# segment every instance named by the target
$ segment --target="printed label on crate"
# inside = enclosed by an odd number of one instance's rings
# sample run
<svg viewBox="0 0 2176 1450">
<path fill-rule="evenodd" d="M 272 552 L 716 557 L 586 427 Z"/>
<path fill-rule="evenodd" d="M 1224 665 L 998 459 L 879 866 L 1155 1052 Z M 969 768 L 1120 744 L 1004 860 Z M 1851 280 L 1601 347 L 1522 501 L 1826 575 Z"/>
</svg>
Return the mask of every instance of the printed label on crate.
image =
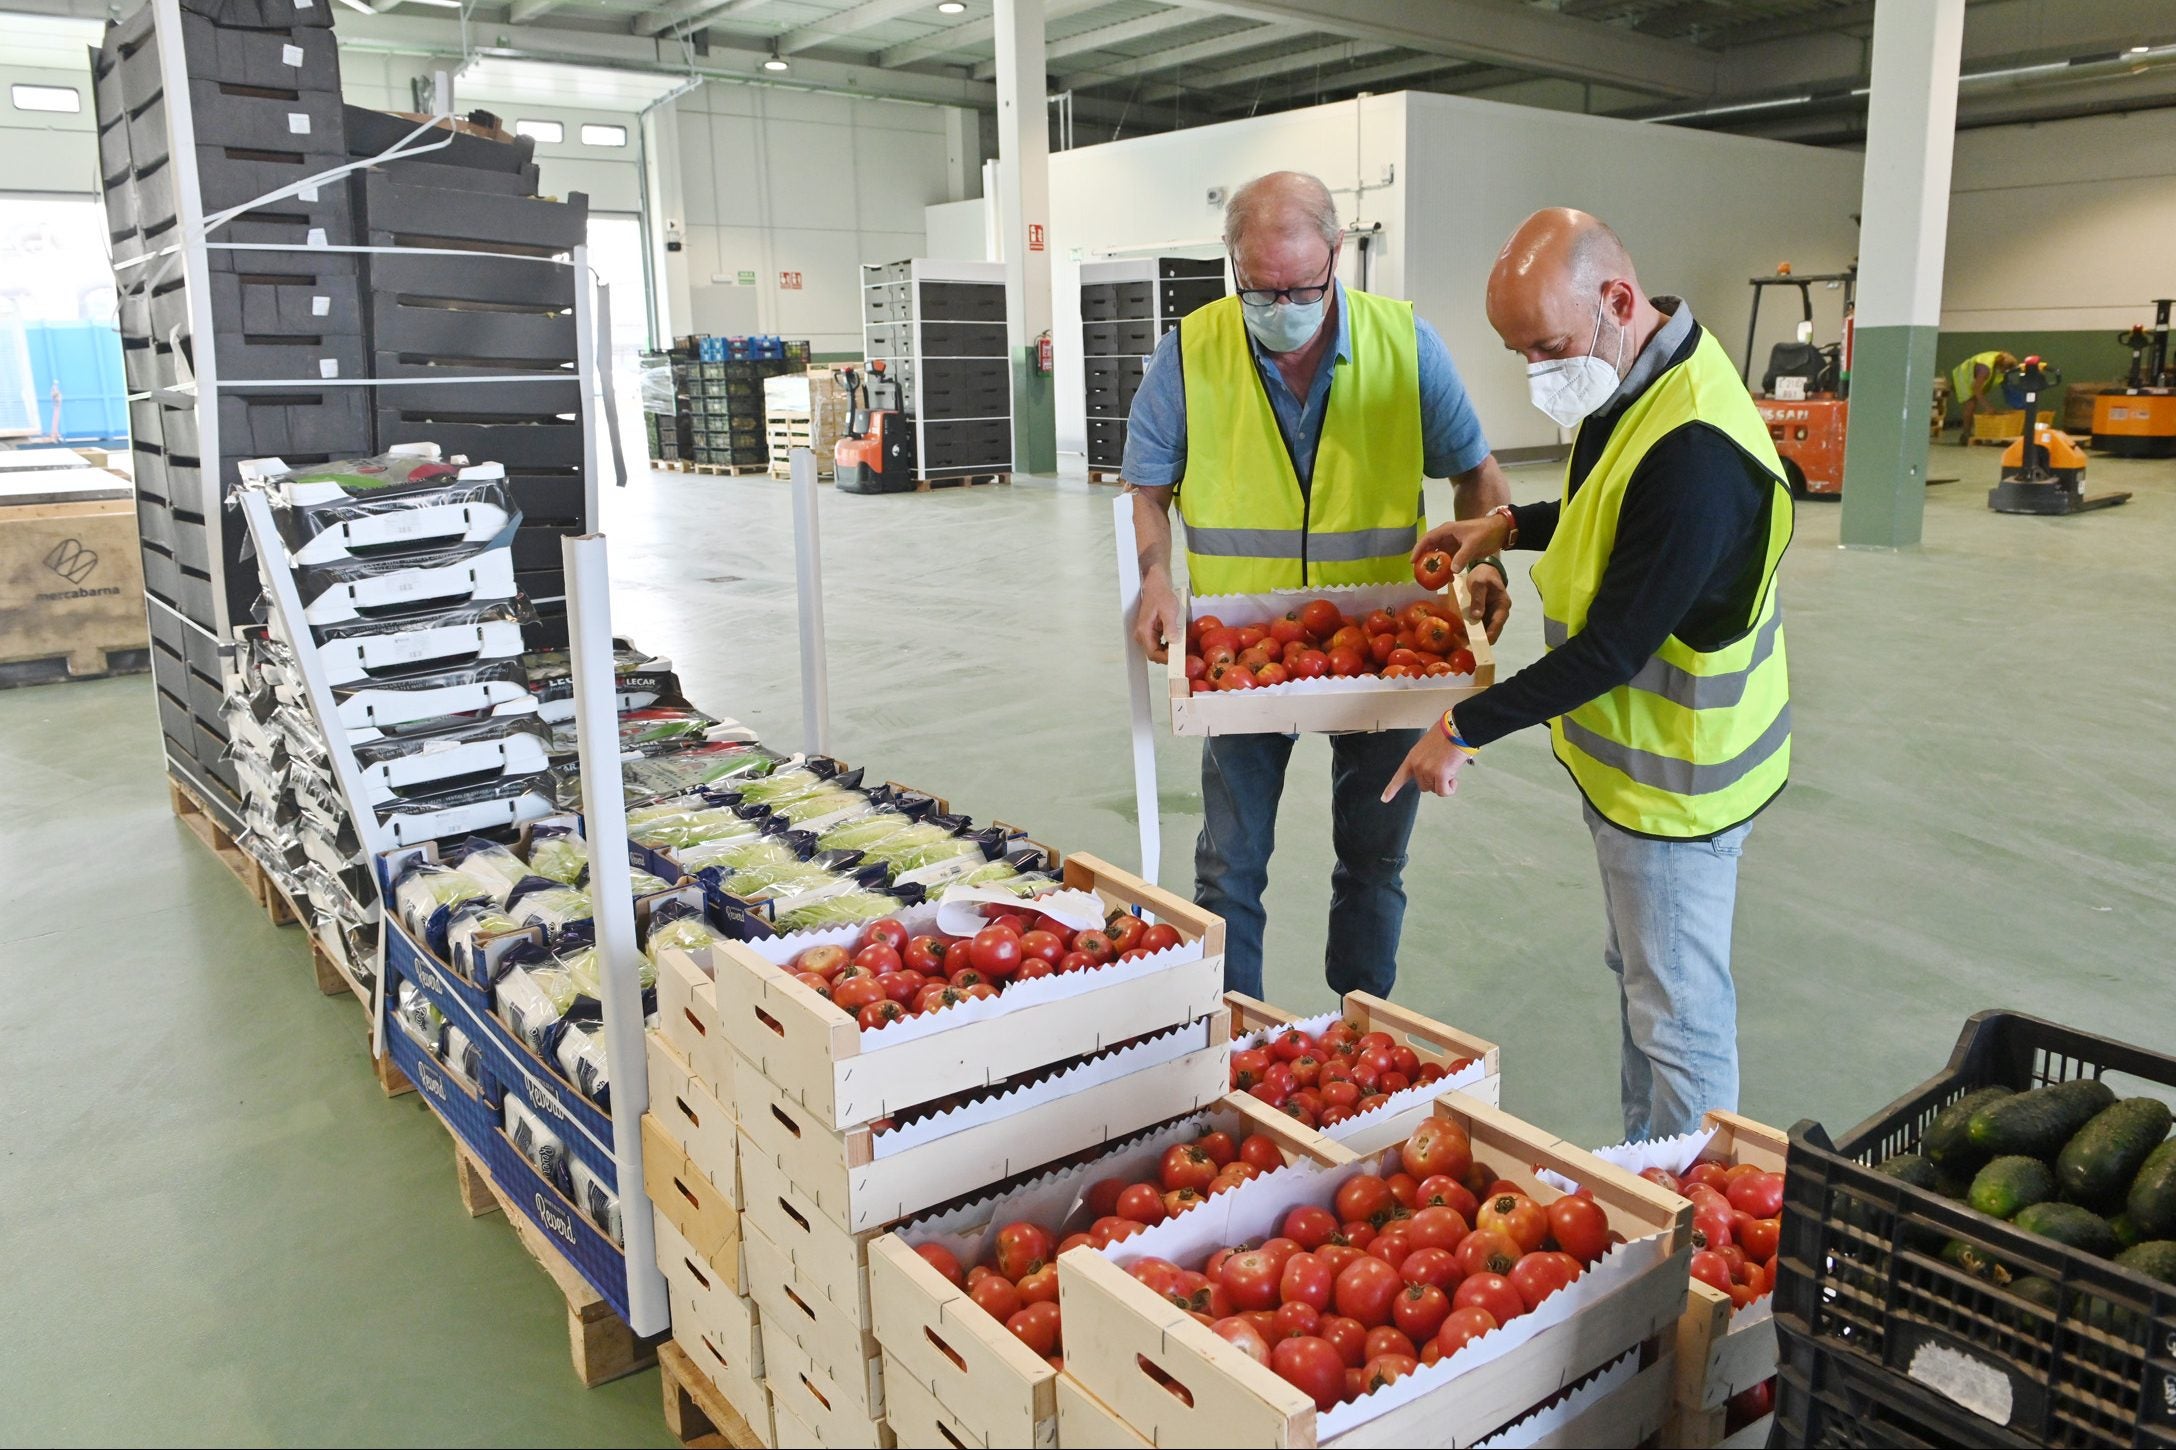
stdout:
<svg viewBox="0 0 2176 1450">
<path fill-rule="evenodd" d="M 1973 1413 L 1998 1424 L 2038 1423 L 2043 1415 L 2045 1391 L 1951 1336 L 1897 1319 L 1890 1320 L 1884 1354 L 1890 1366 Z"/>
<path fill-rule="evenodd" d="M 304 53 L 301 47 L 291 44 L 283 44 L 281 48 L 281 59 L 285 66 L 298 68 L 304 64 Z"/>
</svg>

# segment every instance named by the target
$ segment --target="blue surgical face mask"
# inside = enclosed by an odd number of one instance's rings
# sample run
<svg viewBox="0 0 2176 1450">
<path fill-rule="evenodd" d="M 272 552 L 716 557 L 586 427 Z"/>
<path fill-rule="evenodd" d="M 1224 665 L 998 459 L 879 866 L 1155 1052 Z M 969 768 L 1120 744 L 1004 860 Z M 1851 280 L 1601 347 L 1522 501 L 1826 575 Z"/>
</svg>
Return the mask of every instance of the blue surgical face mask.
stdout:
<svg viewBox="0 0 2176 1450">
<path fill-rule="evenodd" d="M 1249 333 L 1265 348 L 1274 353 L 1289 353 L 1306 345 L 1321 329 L 1328 299 L 1327 295 L 1311 303 L 1304 304 L 1288 301 L 1274 302 L 1260 305 L 1242 302 L 1244 323 Z"/>
</svg>

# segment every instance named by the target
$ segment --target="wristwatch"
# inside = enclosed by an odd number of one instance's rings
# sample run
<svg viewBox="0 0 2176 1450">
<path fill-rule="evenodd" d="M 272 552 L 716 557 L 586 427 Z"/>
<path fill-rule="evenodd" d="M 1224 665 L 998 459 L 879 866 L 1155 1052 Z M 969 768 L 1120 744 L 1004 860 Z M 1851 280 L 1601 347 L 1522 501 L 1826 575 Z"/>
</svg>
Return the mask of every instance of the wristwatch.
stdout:
<svg viewBox="0 0 2176 1450">
<path fill-rule="evenodd" d="M 1519 534 L 1518 523 L 1514 509 L 1509 504 L 1497 506 L 1490 511 L 1490 515 L 1503 518 L 1507 531 L 1505 547 L 1516 548 Z"/>
</svg>

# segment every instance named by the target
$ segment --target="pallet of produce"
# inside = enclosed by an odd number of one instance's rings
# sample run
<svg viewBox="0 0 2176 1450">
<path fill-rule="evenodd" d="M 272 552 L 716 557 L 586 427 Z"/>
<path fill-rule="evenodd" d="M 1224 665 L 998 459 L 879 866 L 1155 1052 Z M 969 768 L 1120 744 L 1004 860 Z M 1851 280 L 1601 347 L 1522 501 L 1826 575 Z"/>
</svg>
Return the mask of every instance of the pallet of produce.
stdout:
<svg viewBox="0 0 2176 1450">
<path fill-rule="evenodd" d="M 1375 731 L 1431 725 L 1449 708 L 1495 682 L 1495 659 L 1485 632 L 1470 628 L 1466 615 L 1470 603 L 1463 580 L 1448 577 L 1448 558 L 1443 558 L 1443 572 L 1426 583 L 1354 586 L 1248 595 L 1179 598 L 1184 649 L 1171 648 L 1167 673 L 1173 731 L 1182 736 L 1283 732 Z"/>
<path fill-rule="evenodd" d="M 1192 904 L 1092 856 L 1079 855 L 1064 863 L 1065 891 L 1026 904 L 995 889 L 946 892 L 953 905 L 915 908 L 895 919 L 888 942 L 876 942 L 865 925 L 844 926 L 718 946 L 697 957 L 715 979 L 721 1029 L 735 1050 L 827 1127 L 840 1132 L 948 1094 L 974 1091 L 1109 1044 L 1186 1025 L 1221 1011 L 1223 922 Z M 934 945 L 965 936 L 974 975 L 963 982 L 955 969 L 944 986 L 925 980 L 921 1007 L 906 1016 L 886 1010 L 875 976 L 898 971 L 919 937 Z M 1039 932 L 1028 918 L 1044 912 L 1079 921 L 1084 910 L 1096 917 L 1095 925 L 1071 928 L 1070 945 L 1055 932 Z M 1120 953 L 1101 927 L 1107 917 L 1141 922 L 1140 947 Z M 978 903 L 1012 902 L 1015 921 L 985 923 Z M 1079 947 L 1086 935 L 1097 951 Z"/>
<path fill-rule="evenodd" d="M 1984 1012 L 1968 1020 L 1944 1070 L 1832 1143 L 1818 1123 L 1800 1122 L 1790 1133 L 1774 1306 L 1783 1359 L 1776 1418 L 1788 1444 L 1839 1421 L 1838 1406 L 1879 1402 L 1883 1425 L 1937 1441 L 2111 1446 L 2170 1442 L 2176 1378 L 2166 1356 L 2176 1334 L 2176 1143 L 2169 1135 L 2176 1057 L 2016 1013 Z"/>
<path fill-rule="evenodd" d="M 1233 1088 L 1315 1127 L 1361 1156 L 1402 1142 L 1445 1091 L 1457 1091 L 1495 1106 L 1500 1100 L 1500 1049 L 1492 1043 L 1365 992 L 1347 993 L 1340 1010 L 1303 1019 L 1243 994 L 1227 993 L 1233 1026 Z"/>
<path fill-rule="evenodd" d="M 672 1338 L 701 1370 L 714 1388 L 751 1425 L 769 1429 L 769 1396 L 763 1380 L 764 1371 L 757 1307 L 741 1286 L 743 1275 L 726 1276 L 712 1258 L 699 1252 L 661 1211 L 654 1222 L 659 1266 L 667 1283 Z M 743 1250 L 736 1240 L 728 1265 L 737 1262 Z"/>
<path fill-rule="evenodd" d="M 1199 1205 L 1250 1177 L 1301 1160 L 1327 1165 L 1349 1162 L 1352 1156 L 1312 1131 L 1236 1095 L 1011 1190 L 903 1226 L 876 1239 L 869 1249 L 869 1289 L 875 1336 L 885 1353 L 887 1403 L 904 1375 L 943 1410 L 955 1444 L 994 1447 L 1057 1445 L 1056 1361 L 1062 1354 L 1055 1261 L 1062 1246 L 1113 1241 Z"/>
<path fill-rule="evenodd" d="M 1765 1445 L 1772 1422 L 1773 1386 L 1778 1360 L 1772 1298 L 1788 1137 L 1783 1132 L 1730 1112 L 1710 1111 L 1698 1133 L 1596 1149 L 1595 1156 L 1687 1199 L 1692 1204 L 1694 1253 L 1686 1308 L 1675 1333 L 1676 1377 L 1666 1444 L 1700 1450 L 1719 1445 Z"/>
<path fill-rule="evenodd" d="M 1070 1333 L 1067 1373 L 1158 1446 L 1472 1445 L 1534 1412 L 1569 1385 L 1637 1350 L 1644 1367 L 1668 1352 L 1667 1336 L 1685 1307 L 1692 1213 L 1685 1201 L 1476 1100 L 1451 1092 L 1398 1149 L 1337 1169 L 1298 1164 L 1240 1185 L 1194 1211 L 1100 1249 L 1082 1244 L 1060 1256 L 1060 1306 Z M 1159 1291 L 1190 1273 L 1213 1274 L 1223 1291 L 1206 1326 Z M 1469 1177 L 1486 1180 L 1473 1228 L 1457 1209 L 1425 1199 L 1430 1182 L 1462 1186 Z M 1538 1175 L 1546 1169 L 1582 1184 L 1579 1193 L 1562 1193 Z M 1419 1206 L 1402 1219 L 1403 1191 Z M 1253 1315 L 1272 1316 L 1266 1336 Z"/>
<path fill-rule="evenodd" d="M 738 1210 L 737 1137 L 735 1118 L 725 1103 L 731 1100 L 732 1086 L 726 1085 L 723 1099 L 694 1074 L 687 1058 L 657 1029 L 646 1030 L 650 1114 L 695 1171 L 704 1177 Z"/>
</svg>

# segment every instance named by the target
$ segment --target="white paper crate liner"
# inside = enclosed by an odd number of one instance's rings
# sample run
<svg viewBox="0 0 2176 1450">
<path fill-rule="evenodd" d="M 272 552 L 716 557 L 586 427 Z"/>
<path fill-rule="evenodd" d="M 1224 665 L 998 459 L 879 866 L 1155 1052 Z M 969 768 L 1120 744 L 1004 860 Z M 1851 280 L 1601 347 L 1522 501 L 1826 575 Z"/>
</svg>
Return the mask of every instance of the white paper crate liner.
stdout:
<svg viewBox="0 0 2176 1450">
<path fill-rule="evenodd" d="M 1636 1347 L 1617 1359 L 1560 1403 L 1546 1407 L 1478 1442 L 1474 1450 L 1516 1450 L 1536 1444 L 1636 1377 L 1639 1371 L 1639 1352 Z"/>
<path fill-rule="evenodd" d="M 1380 1115 L 1396 1115 L 1414 1108 L 1431 1105 L 1446 1092 L 1462 1091 L 1485 1080 L 1488 1076 L 1485 1058 L 1477 1058 L 1464 1069 L 1428 1083 L 1417 1083 L 1389 1097 L 1387 1102 L 1366 1112 L 1357 1112 L 1339 1124 L 1320 1130 L 1334 1141 L 1348 1124 L 1365 1124 Z M 1295 1027 L 1316 1036 L 1343 1018 L 1342 1011 L 1333 1011 L 1263 1029 L 1234 1038 L 1231 1046 L 1234 1053 L 1265 1044 L 1271 1038 Z"/>
</svg>

